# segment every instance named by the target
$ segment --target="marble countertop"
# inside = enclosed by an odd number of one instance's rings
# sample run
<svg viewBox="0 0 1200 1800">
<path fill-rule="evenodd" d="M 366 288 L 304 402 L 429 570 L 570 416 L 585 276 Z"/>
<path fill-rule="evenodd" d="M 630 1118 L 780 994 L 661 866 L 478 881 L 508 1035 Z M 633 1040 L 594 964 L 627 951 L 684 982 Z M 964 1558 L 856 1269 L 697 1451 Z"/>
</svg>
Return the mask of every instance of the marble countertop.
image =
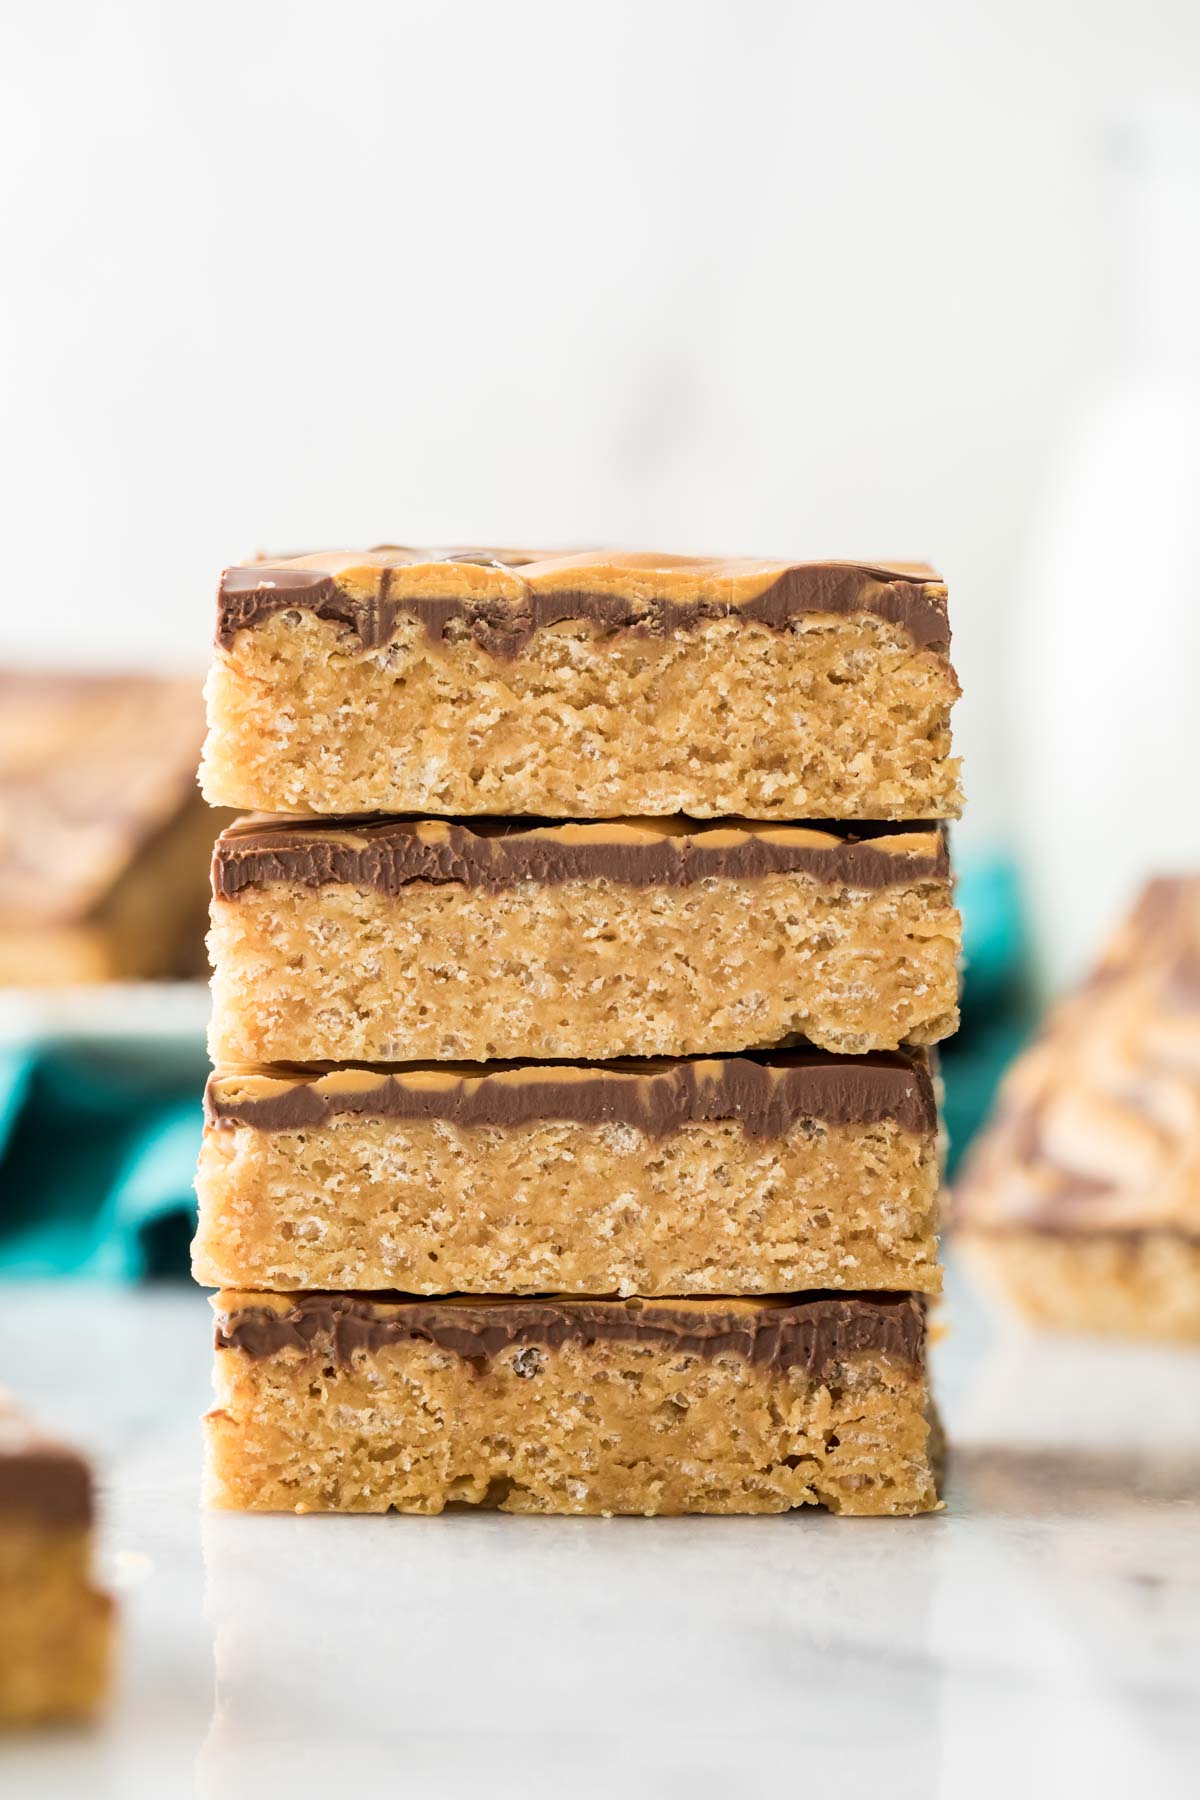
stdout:
<svg viewBox="0 0 1200 1800">
<path fill-rule="evenodd" d="M 999 1333 L 987 1326 L 952 1280 L 948 1336 L 936 1351 L 936 1378 L 954 1454 L 945 1513 L 913 1521 L 840 1520 L 819 1514 L 752 1520 L 535 1520 L 463 1513 L 437 1519 L 232 1516 L 199 1509 L 200 1416 L 208 1397 L 209 1311 L 197 1292 L 0 1288 L 0 1373 L 46 1423 L 96 1452 L 104 1476 L 102 1575 L 120 1594 L 124 1640 L 119 1691 L 108 1718 L 94 1731 L 9 1739 L 0 1749 L 0 1792 L 18 1797 L 323 1796 L 654 1796 L 658 1800 L 784 1792 L 911 1797 L 1195 1795 L 1200 1789 L 1200 1354 Z"/>
</svg>

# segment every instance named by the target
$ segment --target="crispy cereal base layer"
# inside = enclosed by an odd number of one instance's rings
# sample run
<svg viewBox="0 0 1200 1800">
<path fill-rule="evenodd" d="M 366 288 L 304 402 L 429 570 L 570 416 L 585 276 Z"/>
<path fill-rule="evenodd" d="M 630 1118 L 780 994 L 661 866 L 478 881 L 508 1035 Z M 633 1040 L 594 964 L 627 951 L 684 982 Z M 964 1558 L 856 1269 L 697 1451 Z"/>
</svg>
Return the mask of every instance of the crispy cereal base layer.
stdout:
<svg viewBox="0 0 1200 1800">
<path fill-rule="evenodd" d="M 413 1293 L 764 1294 L 826 1288 L 938 1291 L 937 1234 L 938 1157 L 933 1142 L 892 1122 L 838 1126 L 805 1119 L 783 1137 L 755 1138 L 731 1121 L 694 1122 L 660 1138 L 623 1124 L 586 1125 L 553 1119 L 520 1126 L 460 1126 L 441 1120 L 401 1120 L 347 1114 L 320 1125 L 282 1131 L 213 1125 L 206 1130 L 197 1182 L 200 1210 L 192 1273 L 205 1285 L 269 1289 L 396 1289 Z"/>
<path fill-rule="evenodd" d="M 800 615 L 783 631 L 732 617 L 660 636 L 601 631 L 581 620 L 540 629 L 512 660 L 484 651 L 469 634 L 436 642 L 413 618 L 401 618 L 390 645 L 365 651 L 345 628 L 298 609 L 238 633 L 230 649 L 219 652 L 207 686 L 210 732 L 201 775 L 211 803 L 272 812 L 430 812 L 457 815 L 500 813 L 573 818 L 686 813 L 694 817 L 928 819 L 956 816 L 961 806 L 957 761 L 950 756 L 950 710 L 959 688 L 945 656 L 917 648 L 902 629 L 872 615 Z"/>
<path fill-rule="evenodd" d="M 498 1507 L 509 1512 L 556 1514 L 778 1513 L 815 1503 L 842 1514 L 908 1515 L 937 1507 L 927 1386 L 919 1373 L 881 1358 L 849 1358 L 823 1383 L 798 1368 L 782 1371 L 732 1354 L 709 1357 L 668 1352 L 651 1343 L 571 1342 L 554 1351 L 527 1346 L 492 1357 L 479 1373 L 454 1353 L 418 1341 L 389 1345 L 340 1367 L 319 1339 L 308 1353 L 290 1350 L 258 1358 L 229 1347 L 216 1351 L 216 1406 L 207 1419 L 210 1499 L 219 1507 L 259 1510 L 437 1513 L 452 1503 Z"/>
<path fill-rule="evenodd" d="M 823 885 L 802 874 L 772 874 L 745 883 L 713 876 L 687 887 L 634 888 L 606 880 L 521 885 L 495 890 L 411 882 L 394 898 L 338 882 L 317 889 L 282 881 L 214 901 L 209 942 L 214 969 L 211 1050 L 215 1063 L 585 1058 L 721 1053 L 776 1045 L 796 1034 L 838 1054 L 937 1042 L 956 1028 L 959 919 L 944 879 L 863 891 Z"/>
</svg>

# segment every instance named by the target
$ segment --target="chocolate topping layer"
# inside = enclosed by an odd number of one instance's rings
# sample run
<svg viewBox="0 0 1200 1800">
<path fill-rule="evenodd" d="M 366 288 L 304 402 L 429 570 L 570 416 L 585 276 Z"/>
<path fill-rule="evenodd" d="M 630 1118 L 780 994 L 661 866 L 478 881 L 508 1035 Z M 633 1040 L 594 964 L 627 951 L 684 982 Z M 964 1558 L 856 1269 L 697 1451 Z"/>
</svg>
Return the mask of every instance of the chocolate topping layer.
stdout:
<svg viewBox="0 0 1200 1800">
<path fill-rule="evenodd" d="M 220 899 L 234 899 L 246 888 L 288 882 L 315 888 L 338 882 L 394 897 L 411 882 L 499 889 L 529 880 L 548 885 L 602 879 L 633 887 L 688 886 L 714 876 L 743 882 L 776 873 L 804 873 L 829 884 L 867 890 L 949 877 L 947 838 L 941 826 L 889 826 L 874 836 L 869 826 L 779 827 L 610 823 L 545 827 L 510 821 L 460 823 L 388 819 L 370 822 L 307 821 L 303 824 L 243 822 L 220 835 L 214 852 L 213 890 Z"/>
<path fill-rule="evenodd" d="M 801 1120 L 819 1120 L 827 1124 L 873 1124 L 889 1119 L 908 1132 L 930 1137 L 937 1129 L 936 1101 L 927 1059 L 919 1053 L 834 1056 L 815 1049 L 762 1056 L 577 1066 L 536 1065 L 407 1068 L 394 1071 L 339 1070 L 326 1075 L 212 1075 L 205 1095 L 208 1123 L 271 1132 L 318 1127 L 347 1114 L 402 1120 L 440 1119 L 461 1127 L 515 1127 L 550 1118 L 591 1126 L 619 1123 L 660 1138 L 698 1121 L 738 1120 L 749 1137 L 781 1138 Z"/>
<path fill-rule="evenodd" d="M 333 1356 L 344 1367 L 359 1351 L 369 1355 L 392 1344 L 419 1341 L 453 1352 L 482 1373 L 489 1360 L 515 1346 L 533 1345 L 554 1351 L 567 1343 L 625 1342 L 650 1344 L 671 1355 L 739 1355 L 756 1365 L 780 1369 L 803 1368 L 814 1380 L 824 1380 L 845 1360 L 870 1353 L 922 1369 L 926 1318 L 920 1300 L 910 1295 L 836 1295 L 824 1293 L 771 1302 L 727 1301 L 691 1302 L 554 1298 L 475 1301 L 337 1294 L 304 1294 L 284 1311 L 249 1304 L 226 1308 L 227 1296 L 217 1296 L 216 1348 L 265 1357 L 288 1351 Z"/>
<path fill-rule="evenodd" d="M 608 552 L 566 557 L 512 550 L 413 550 L 386 546 L 361 555 L 339 552 L 230 568 L 223 573 L 218 594 L 217 644 L 229 650 L 238 631 L 256 626 L 275 614 L 302 609 L 348 628 L 364 651 L 388 645 L 403 614 L 416 618 L 435 642 L 457 630 L 497 657 L 517 656 L 538 629 L 571 619 L 588 621 L 604 632 L 629 631 L 655 636 L 692 628 L 705 620 L 733 616 L 783 631 L 797 615 L 869 613 L 903 629 L 917 647 L 948 651 L 950 638 L 945 587 L 932 570 L 916 565 L 880 566 L 847 562 L 790 563 L 703 559 Z"/>
<path fill-rule="evenodd" d="M 68 1448 L 40 1437 L 21 1416 L 0 1402 L 0 1517 L 17 1513 L 31 1517 L 38 1524 L 84 1528 L 91 1522 L 93 1511 L 92 1485 L 89 1468 L 83 1458 Z"/>
</svg>

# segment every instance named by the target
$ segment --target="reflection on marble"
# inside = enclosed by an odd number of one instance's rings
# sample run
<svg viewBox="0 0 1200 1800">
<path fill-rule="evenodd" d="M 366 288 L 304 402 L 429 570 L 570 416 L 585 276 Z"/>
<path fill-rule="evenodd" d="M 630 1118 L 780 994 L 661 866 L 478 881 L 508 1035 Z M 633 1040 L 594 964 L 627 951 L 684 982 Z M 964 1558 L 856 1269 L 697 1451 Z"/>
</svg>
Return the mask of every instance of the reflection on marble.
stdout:
<svg viewBox="0 0 1200 1800">
<path fill-rule="evenodd" d="M 439 1520 L 203 1516 L 197 1508 L 198 1412 L 207 1398 L 207 1310 L 196 1295 L 93 1296 L 77 1307 L 54 1290 L 55 1334 L 44 1332 L 46 1298 L 10 1289 L 0 1305 L 0 1370 L 55 1422 L 106 1454 L 109 1475 L 106 1568 L 123 1588 L 127 1664 L 119 1702 L 101 1730 L 75 1738 L 14 1741 L 0 1756 L 0 1792 L 114 1796 L 342 1793 L 370 1780 L 375 1791 L 425 1796 L 651 1794 L 658 1800 L 817 1785 L 843 1796 L 1175 1795 L 1191 1792 L 1200 1757 L 1200 1355 L 987 1333 L 962 1296 L 951 1295 L 956 1329 L 937 1352 L 939 1384 L 954 1448 L 948 1509 L 916 1521 L 835 1520 L 819 1514 L 765 1520 L 551 1521 L 457 1512 Z"/>
<path fill-rule="evenodd" d="M 908 1658 L 891 1667 L 889 1643 L 920 1645 L 926 1635 L 929 1599 L 918 1564 L 870 1579 L 884 1547 L 870 1530 L 856 1545 L 838 1544 L 830 1521 L 768 1521 L 751 1546 L 737 1521 L 665 1521 L 646 1532 L 638 1521 L 538 1521 L 458 1515 L 443 1521 L 433 1542 L 419 1520 L 348 1520 L 288 1521 L 289 1545 L 267 1563 L 245 1521 L 216 1517 L 205 1524 L 204 1543 L 217 1669 L 216 1707 L 203 1762 L 208 1791 L 224 1792 L 243 1755 L 278 1743 L 301 1711 L 313 1745 L 358 1741 L 385 1755 L 388 1742 L 433 1759 L 438 1746 L 453 1747 L 465 1782 L 503 1741 L 536 1756 L 542 1740 L 581 1760 L 579 1781 L 596 1780 L 623 1746 L 604 1742 L 611 1732 L 662 1767 L 702 1768 L 721 1758 L 721 1745 L 802 1738 L 811 1757 L 832 1755 L 845 1723 L 828 1703 L 840 1670 L 878 1719 L 863 1762 L 881 1780 L 896 1760 L 914 1770 L 936 1742 L 936 1698 Z M 837 1597 L 851 1563 L 860 1571 L 854 1606 L 840 1613 Z M 303 1582 L 280 1581 L 280 1566 L 305 1569 Z"/>
</svg>

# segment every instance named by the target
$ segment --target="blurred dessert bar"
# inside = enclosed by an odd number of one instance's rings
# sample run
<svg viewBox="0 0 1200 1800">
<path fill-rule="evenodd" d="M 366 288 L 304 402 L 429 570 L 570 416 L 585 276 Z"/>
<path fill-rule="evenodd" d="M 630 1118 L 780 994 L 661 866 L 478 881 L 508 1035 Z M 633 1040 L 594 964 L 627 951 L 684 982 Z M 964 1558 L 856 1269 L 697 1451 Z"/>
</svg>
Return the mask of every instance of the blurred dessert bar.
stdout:
<svg viewBox="0 0 1200 1800">
<path fill-rule="evenodd" d="M 209 1497 L 219 1506 L 268 1510 L 439 1513 L 451 1502 L 492 1505 L 509 1512 L 575 1514 L 778 1513 L 814 1503 L 847 1514 L 912 1514 L 934 1508 L 936 1439 L 926 1382 L 924 1304 L 913 1295 L 807 1295 L 780 1300 L 464 1299 L 396 1300 L 364 1295 L 225 1292 L 216 1295 L 216 1407 L 209 1417 Z"/>
<path fill-rule="evenodd" d="M 812 1050 L 710 1060 L 592 1065 L 455 1066 L 303 1073 L 213 1075 L 206 1094 L 206 1129 L 197 1182 L 200 1210 L 192 1273 L 206 1285 L 270 1290 L 341 1289 L 487 1294 L 756 1295 L 833 1288 L 938 1291 L 938 1135 L 934 1085 L 925 1054 L 836 1057 Z"/>
<path fill-rule="evenodd" d="M 204 728 L 195 682 L 151 677 L 45 674 L 0 670 L 0 985 L 48 985 L 140 977 L 193 975 L 202 972 L 211 820 L 196 789 L 195 768 Z"/>
<path fill-rule="evenodd" d="M 0 1725 L 12 1726 L 83 1717 L 95 1711 L 108 1686 L 112 1656 L 113 1610 L 111 1599 L 91 1585 L 93 1502 L 91 1475 L 84 1460 L 71 1450 L 40 1437 L 0 1391 Z"/>
<path fill-rule="evenodd" d="M 506 550 L 434 551 L 386 547 L 366 553 L 339 552 L 230 568 L 222 578 L 202 785 L 212 803 L 269 812 L 499 814 L 602 818 L 626 815 L 883 820 L 947 818 L 959 811 L 958 765 L 950 753 L 950 710 L 959 690 L 949 657 L 946 587 L 925 566 L 711 560 L 602 552 L 564 557 Z"/>
<path fill-rule="evenodd" d="M 1015 1064 L 1002 1089 L 997 1114 L 955 1188 L 955 1239 L 987 1285 L 1037 1323 L 1152 1338 L 1200 1341 L 1200 877 L 1153 881 L 1116 935 L 1090 979 L 1055 1009 L 1039 1041 Z"/>
<path fill-rule="evenodd" d="M 775 1045 L 795 1034 L 843 1054 L 935 1042 L 956 1029 L 958 933 L 945 837 L 940 827 L 890 827 L 875 835 L 841 827 L 698 825 L 651 821 L 539 826 L 391 821 L 242 824 L 222 834 L 214 858 L 212 1055 L 220 1063 L 584 1058 L 721 1053 Z"/>
</svg>

